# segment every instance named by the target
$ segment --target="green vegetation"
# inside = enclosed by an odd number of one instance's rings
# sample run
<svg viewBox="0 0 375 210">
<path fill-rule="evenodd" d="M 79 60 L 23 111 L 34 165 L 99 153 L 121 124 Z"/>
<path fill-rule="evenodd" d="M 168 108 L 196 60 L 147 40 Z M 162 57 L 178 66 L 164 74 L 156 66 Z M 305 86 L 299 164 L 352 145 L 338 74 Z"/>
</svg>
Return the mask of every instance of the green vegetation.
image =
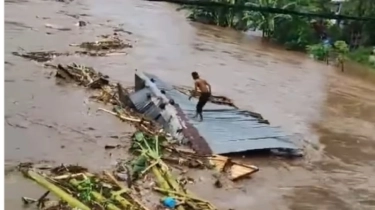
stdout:
<svg viewBox="0 0 375 210">
<path fill-rule="evenodd" d="M 375 52 L 374 48 L 368 47 L 361 47 L 348 53 L 348 58 L 362 64 L 364 64 L 370 67 L 375 68 Z"/>
<path fill-rule="evenodd" d="M 327 59 L 332 48 L 333 47 L 322 45 L 324 44 L 316 44 L 314 45 L 308 45 L 306 48 L 308 53 L 314 57 L 312 58 L 322 61 Z"/>
<path fill-rule="evenodd" d="M 319 60 L 328 60 L 328 56 L 337 55 L 336 60 L 342 62 L 347 58 L 363 63 L 374 66 L 369 59 L 372 48 L 375 44 L 375 21 L 365 21 L 343 20 L 337 21 L 317 19 L 306 17 L 282 14 L 274 14 L 262 12 L 220 7 L 185 6 L 184 8 L 190 10 L 189 18 L 194 21 L 231 28 L 242 31 L 253 30 L 261 30 L 264 38 L 283 45 L 290 50 L 306 50 Z M 211 0 L 215 2 L 245 6 L 253 6 L 279 8 L 297 11 L 311 12 L 327 14 L 334 14 L 339 7 L 329 0 L 225 0 Z M 340 14 L 344 15 L 360 17 L 375 17 L 375 0 L 349 0 L 342 3 Z M 335 44 L 328 46 L 322 43 L 326 36 Z"/>
<path fill-rule="evenodd" d="M 309 45 L 306 47 L 307 51 L 314 59 L 322 61 L 325 60 L 328 64 L 330 58 L 334 58 L 335 63 L 341 66 L 341 70 L 344 71 L 344 62 L 347 60 L 349 52 L 349 47 L 346 43 L 345 41 L 339 41 L 341 40 L 334 42 L 333 46 L 331 45 L 326 45 L 321 43 L 313 45 Z"/>
</svg>

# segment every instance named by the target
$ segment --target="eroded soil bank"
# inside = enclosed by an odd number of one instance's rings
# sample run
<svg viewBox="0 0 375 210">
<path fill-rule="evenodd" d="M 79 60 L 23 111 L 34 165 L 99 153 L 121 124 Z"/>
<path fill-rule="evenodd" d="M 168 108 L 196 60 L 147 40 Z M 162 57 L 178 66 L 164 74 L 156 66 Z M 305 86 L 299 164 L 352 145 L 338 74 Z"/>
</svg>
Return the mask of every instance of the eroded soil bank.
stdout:
<svg viewBox="0 0 375 210">
<path fill-rule="evenodd" d="M 20 47 L 28 51 L 47 50 L 65 51 L 70 49 L 69 44 L 96 39 L 98 35 L 113 33 L 114 28 L 122 28 L 133 33 L 122 33 L 123 37 L 134 43 L 134 48 L 125 55 L 99 58 L 74 56 L 57 58 L 54 62 L 75 62 L 94 67 L 125 85 L 132 85 L 134 69 L 153 72 L 172 84 L 191 85 L 190 71 L 197 71 L 210 81 L 215 92 L 232 97 L 241 108 L 258 111 L 274 125 L 280 126 L 287 132 L 305 140 L 301 142 L 306 148 L 306 157 L 301 160 L 285 160 L 274 158 L 249 157 L 244 159 L 262 168 L 251 180 L 244 180 L 220 190 L 214 189 L 206 171 L 192 171 L 192 176 L 199 180 L 195 186 L 189 186 L 198 194 L 214 203 L 222 209 L 233 208 L 237 210 L 260 209 L 373 209 L 375 205 L 375 179 L 371 176 L 374 171 L 375 119 L 375 86 L 369 81 L 375 78 L 360 68 L 348 69 L 346 73 L 337 72 L 329 67 L 313 61 L 300 54 L 288 52 L 262 43 L 257 37 L 227 30 L 188 22 L 183 13 L 175 11 L 174 5 L 136 0 L 123 1 L 113 0 L 105 2 L 94 0 L 89 2 L 73 1 L 66 3 L 61 2 L 32 0 L 15 1 L 7 0 L 5 4 L 5 156 L 5 167 L 10 168 L 21 161 L 43 161 L 51 163 L 78 163 L 97 171 L 114 165 L 116 159 L 128 156 L 125 150 L 104 151 L 103 147 L 110 142 L 126 144 L 132 128 L 112 117 L 95 111 L 99 105 L 87 100 L 88 94 L 79 88 L 57 84 L 50 71 L 37 64 L 12 55 L 11 51 L 18 51 Z M 20 197 L 24 195 L 37 197 L 43 190 L 13 173 L 6 176 L 6 209 L 21 209 Z M 44 27 L 46 23 L 72 28 L 69 32 Z M 80 19 L 88 22 L 88 26 L 80 28 L 73 25 L 78 21 L 71 15 L 80 15 Z"/>
</svg>

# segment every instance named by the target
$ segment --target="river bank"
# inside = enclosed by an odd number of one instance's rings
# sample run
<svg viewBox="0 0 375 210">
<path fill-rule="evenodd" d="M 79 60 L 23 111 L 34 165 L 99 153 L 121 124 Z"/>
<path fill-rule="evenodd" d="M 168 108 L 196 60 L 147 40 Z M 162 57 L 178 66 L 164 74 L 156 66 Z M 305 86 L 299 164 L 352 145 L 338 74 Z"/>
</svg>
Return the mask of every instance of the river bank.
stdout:
<svg viewBox="0 0 375 210">
<path fill-rule="evenodd" d="M 134 44 L 134 48 L 125 56 L 115 56 L 104 58 L 80 57 L 57 57 L 56 62 L 76 62 L 92 66 L 125 85 L 133 84 L 133 69 L 139 69 L 151 72 L 174 84 L 191 85 L 190 72 L 195 69 L 210 81 L 215 92 L 229 96 L 242 108 L 259 112 L 274 125 L 282 127 L 286 132 L 303 137 L 307 154 L 304 159 L 293 161 L 274 158 L 254 157 L 245 160 L 260 167 L 261 171 L 250 180 L 244 180 L 217 192 L 205 185 L 207 179 L 204 171 L 195 172 L 192 177 L 203 180 L 190 188 L 222 209 L 311 209 L 374 209 L 374 181 L 371 175 L 374 169 L 370 161 L 373 157 L 375 116 L 374 86 L 357 76 L 336 72 L 328 66 L 314 62 L 302 54 L 287 52 L 264 44 L 256 37 L 247 36 L 230 30 L 187 22 L 183 14 L 176 11 L 174 5 L 133 0 L 123 1 L 114 0 L 106 3 L 96 0 L 89 2 L 74 1 L 67 3 L 31 0 L 24 2 L 6 2 L 5 9 L 6 66 L 5 71 L 5 112 L 13 124 L 21 124 L 23 128 L 5 125 L 5 152 L 6 166 L 25 161 L 44 161 L 54 163 L 76 163 L 87 166 L 94 171 L 112 167 L 117 158 L 127 158 L 127 153 L 122 150 L 111 151 L 111 156 L 103 148 L 109 141 L 126 143 L 128 133 L 133 131 L 113 117 L 95 112 L 97 105 L 82 100 L 88 96 L 85 92 L 73 87 L 56 86 L 54 78 L 48 79 L 50 72 L 33 63 L 10 55 L 20 47 L 29 50 L 68 50 L 69 44 L 96 39 L 96 36 L 113 32 L 114 27 L 122 27 L 133 34 L 124 36 Z M 6 177 L 6 209 L 21 209 L 20 197 L 25 195 L 38 197 L 42 192 L 36 185 L 10 172 Z M 87 14 L 81 19 L 89 22 L 88 27 L 80 28 L 73 26 L 78 20 L 64 14 Z M 72 27 L 71 31 L 51 31 L 43 26 L 48 23 Z M 118 134 L 120 140 L 109 137 Z M 27 118 L 19 117 L 20 112 Z M 357 75 L 353 69 L 352 74 Z"/>
<path fill-rule="evenodd" d="M 322 61 L 333 60 L 329 62 L 342 68 L 342 62 L 349 63 L 353 62 L 358 63 L 373 70 L 375 66 L 375 58 L 373 50 L 374 43 L 371 37 L 373 37 L 373 22 L 369 19 L 361 21 L 355 20 L 346 16 L 357 17 L 363 17 L 363 13 L 370 18 L 373 11 L 371 4 L 361 12 L 352 8 L 361 7 L 363 2 L 358 1 L 335 3 L 329 1 L 322 3 L 293 1 L 291 2 L 279 0 L 268 2 L 257 1 L 251 2 L 240 2 L 230 3 L 220 0 L 217 2 L 205 3 L 205 6 L 198 2 L 183 3 L 178 1 L 179 9 L 185 11 L 187 19 L 195 22 L 228 28 L 238 31 L 247 32 L 257 31 L 265 42 L 274 43 L 281 46 L 287 50 L 305 52 L 314 59 Z M 338 14 L 340 11 L 344 19 L 338 20 L 333 17 L 319 17 L 319 14 L 328 14 L 328 8 Z M 311 16 L 303 13 L 297 14 L 289 11 L 314 11 Z M 260 8 L 270 8 L 284 10 L 280 13 L 266 9 L 264 13 Z M 229 4 L 224 8 L 219 6 L 218 4 Z M 335 7 L 340 5 L 340 10 L 334 11 Z M 232 3 L 236 5 L 236 10 L 230 6 Z"/>
</svg>

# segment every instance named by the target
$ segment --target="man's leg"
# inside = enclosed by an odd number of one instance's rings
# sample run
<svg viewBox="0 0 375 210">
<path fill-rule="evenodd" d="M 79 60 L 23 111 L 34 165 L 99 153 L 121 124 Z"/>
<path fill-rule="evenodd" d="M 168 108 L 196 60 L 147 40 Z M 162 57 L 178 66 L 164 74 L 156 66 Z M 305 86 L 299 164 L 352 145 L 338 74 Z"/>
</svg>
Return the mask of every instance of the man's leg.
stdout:
<svg viewBox="0 0 375 210">
<path fill-rule="evenodd" d="M 199 111 L 197 111 L 198 116 L 199 114 L 200 121 L 203 121 L 203 114 L 202 116 L 203 107 L 201 107 Z"/>
<path fill-rule="evenodd" d="M 208 101 L 210 96 L 210 94 L 208 93 L 202 93 L 200 98 L 199 101 L 199 108 L 197 104 L 197 113 L 198 113 L 200 117 L 200 121 L 203 121 L 203 116 L 202 111 L 203 113 L 203 108 Z"/>
<path fill-rule="evenodd" d="M 200 113 L 201 121 L 203 121 L 203 114 L 202 114 L 203 112 L 203 108 L 206 104 L 207 103 L 211 96 L 211 94 L 209 93 L 204 93 L 203 96 L 200 101 L 201 101 Z"/>
<path fill-rule="evenodd" d="M 198 116 L 198 110 L 199 108 L 197 107 L 201 106 L 198 104 L 200 104 L 200 100 L 199 99 L 196 105 L 196 111 L 194 116 L 192 117 L 195 118 Z"/>
<path fill-rule="evenodd" d="M 200 116 L 200 120 L 202 120 L 203 116 L 202 118 L 202 111 L 203 107 L 204 103 L 203 105 L 202 95 L 199 99 L 199 100 L 196 106 L 196 115 L 193 117 L 197 117 L 198 115 Z"/>
</svg>

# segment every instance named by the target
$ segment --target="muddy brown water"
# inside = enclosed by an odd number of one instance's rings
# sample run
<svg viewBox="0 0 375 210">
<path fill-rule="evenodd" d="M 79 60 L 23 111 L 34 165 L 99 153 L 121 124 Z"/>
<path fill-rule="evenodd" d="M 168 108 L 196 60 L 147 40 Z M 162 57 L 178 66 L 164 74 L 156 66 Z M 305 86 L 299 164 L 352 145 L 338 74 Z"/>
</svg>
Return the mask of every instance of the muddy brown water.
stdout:
<svg viewBox="0 0 375 210">
<path fill-rule="evenodd" d="M 274 125 L 303 140 L 299 143 L 305 147 L 306 157 L 299 160 L 287 160 L 276 158 L 240 158 L 261 167 L 260 171 L 252 179 L 226 184 L 223 189 L 213 189 L 210 171 L 191 171 L 191 176 L 196 178 L 197 184 L 189 186 L 193 191 L 216 204 L 221 209 L 252 210 L 263 209 L 287 210 L 375 209 L 375 179 L 372 175 L 375 171 L 375 77 L 362 67 L 349 65 L 344 73 L 335 70 L 331 67 L 310 60 L 305 55 L 286 51 L 263 43 L 255 36 L 215 27 L 192 23 L 186 20 L 183 12 L 177 12 L 175 6 L 163 3 L 153 3 L 139 0 L 83 1 L 73 1 L 66 3 L 44 0 L 6 0 L 5 5 L 5 164 L 7 174 L 5 181 L 5 209 L 22 209 L 20 196 L 38 197 L 44 191 L 31 182 L 8 170 L 21 161 L 45 162 L 49 164 L 66 163 L 78 163 L 96 170 L 106 169 L 114 165 L 117 158 L 127 158 L 125 150 L 104 151 L 105 144 L 126 144 L 132 128 L 113 117 L 95 110 L 99 105 L 87 100 L 89 94 L 75 86 L 58 84 L 50 74 L 51 70 L 44 69 L 38 64 L 10 55 L 21 48 L 32 51 L 41 50 L 73 50 L 68 44 L 97 39 L 97 35 L 113 33 L 114 27 L 121 27 L 134 34 L 122 34 L 136 46 L 128 51 L 128 55 L 99 58 L 71 56 L 57 58 L 54 62 L 75 62 L 92 66 L 125 85 L 132 85 L 134 69 L 152 72 L 174 84 L 191 85 L 190 72 L 194 70 L 211 82 L 214 92 L 229 96 L 242 108 L 260 112 Z M 90 23 L 81 29 L 73 25 L 78 21 L 71 15 L 81 15 L 80 19 Z M 46 23 L 71 28 L 69 32 L 44 27 Z"/>
</svg>

